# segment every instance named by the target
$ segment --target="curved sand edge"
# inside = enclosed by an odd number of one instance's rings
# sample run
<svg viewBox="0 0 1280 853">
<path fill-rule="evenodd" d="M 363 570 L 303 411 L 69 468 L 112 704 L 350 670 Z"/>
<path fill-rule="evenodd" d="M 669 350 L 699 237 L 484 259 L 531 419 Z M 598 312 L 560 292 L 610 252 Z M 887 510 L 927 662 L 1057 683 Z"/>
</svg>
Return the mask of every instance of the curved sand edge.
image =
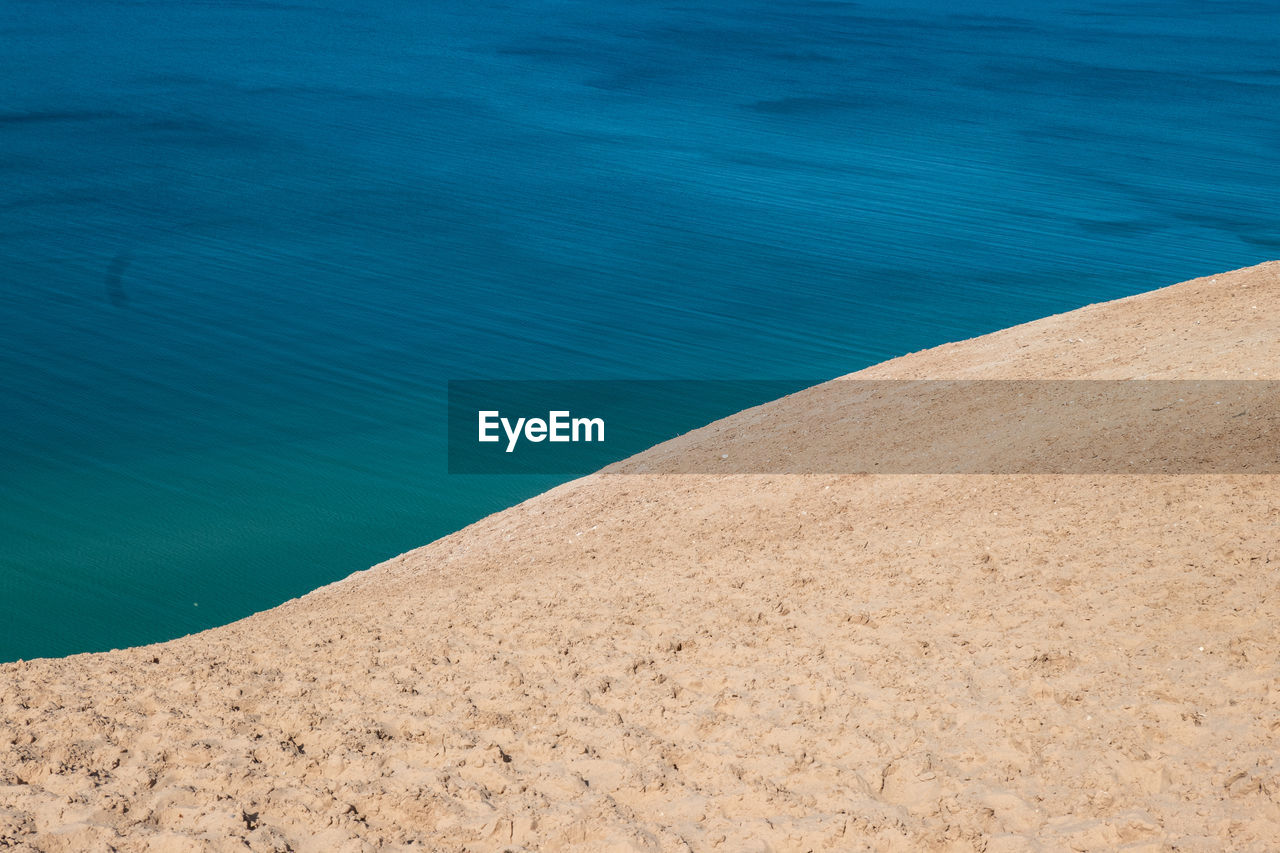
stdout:
<svg viewBox="0 0 1280 853">
<path fill-rule="evenodd" d="M 27 850 L 358 850 L 415 846 L 440 850 L 1275 849 L 1280 845 L 1280 669 L 1275 652 L 1280 636 L 1280 491 L 1273 476 L 592 476 L 567 484 L 435 543 L 234 625 L 153 647 L 0 666 L 0 844 Z M 869 378 L 1280 378 L 1280 263 L 1271 263 L 1077 311 L 893 360 L 854 375 Z M 819 387 L 800 402 L 820 404 Z"/>
</svg>

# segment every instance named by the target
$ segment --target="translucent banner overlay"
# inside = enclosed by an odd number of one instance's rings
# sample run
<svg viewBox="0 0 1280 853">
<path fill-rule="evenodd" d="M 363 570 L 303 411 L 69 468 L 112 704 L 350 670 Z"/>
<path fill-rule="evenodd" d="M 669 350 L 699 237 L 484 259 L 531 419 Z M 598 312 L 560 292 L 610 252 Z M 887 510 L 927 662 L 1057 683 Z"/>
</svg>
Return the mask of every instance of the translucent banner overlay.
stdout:
<svg viewBox="0 0 1280 853">
<path fill-rule="evenodd" d="M 820 384 L 803 380 L 671 380 L 515 381 L 478 380 L 449 383 L 449 472 L 459 474 L 585 474 L 604 468 L 613 473 L 774 474 L 1280 474 L 1280 380 L 836 380 Z"/>
</svg>

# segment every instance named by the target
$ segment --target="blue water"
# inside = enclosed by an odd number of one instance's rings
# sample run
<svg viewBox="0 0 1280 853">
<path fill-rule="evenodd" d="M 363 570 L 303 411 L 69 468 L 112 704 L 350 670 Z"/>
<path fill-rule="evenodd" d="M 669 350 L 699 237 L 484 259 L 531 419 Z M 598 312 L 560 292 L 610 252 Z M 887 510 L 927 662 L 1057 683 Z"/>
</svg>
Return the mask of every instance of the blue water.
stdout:
<svg viewBox="0 0 1280 853">
<path fill-rule="evenodd" d="M 239 618 L 426 542 L 549 486 L 553 478 L 449 477 L 445 472 L 443 387 L 447 378 L 756 378 L 839 375 L 885 358 L 1086 304 L 1280 256 L 1280 122 L 1279 14 L 1269 2 L 843 2 L 836 0 L 516 0 L 500 3 L 453 0 L 5 0 L 0 18 L 0 660 L 97 650 L 163 639 Z"/>
</svg>

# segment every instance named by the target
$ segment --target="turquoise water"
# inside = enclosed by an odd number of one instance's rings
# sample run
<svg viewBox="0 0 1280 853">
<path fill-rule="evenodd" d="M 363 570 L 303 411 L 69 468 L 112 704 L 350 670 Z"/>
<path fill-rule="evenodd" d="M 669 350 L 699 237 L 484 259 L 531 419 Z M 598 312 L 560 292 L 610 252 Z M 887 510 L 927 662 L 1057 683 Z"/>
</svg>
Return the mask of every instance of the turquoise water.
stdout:
<svg viewBox="0 0 1280 853">
<path fill-rule="evenodd" d="M 97 650 L 168 638 L 244 616 L 428 541 L 551 485 L 554 477 L 448 477 L 444 451 L 444 382 L 464 378 L 756 378 L 839 375 L 888 357 L 1082 305 L 1280 256 L 1274 211 L 1280 192 L 1276 8 L 1257 2 L 929 3 L 757 2 L 313 0 L 286 2 L 10 0 L 0 6 L 0 517 L 0 660 Z"/>
</svg>

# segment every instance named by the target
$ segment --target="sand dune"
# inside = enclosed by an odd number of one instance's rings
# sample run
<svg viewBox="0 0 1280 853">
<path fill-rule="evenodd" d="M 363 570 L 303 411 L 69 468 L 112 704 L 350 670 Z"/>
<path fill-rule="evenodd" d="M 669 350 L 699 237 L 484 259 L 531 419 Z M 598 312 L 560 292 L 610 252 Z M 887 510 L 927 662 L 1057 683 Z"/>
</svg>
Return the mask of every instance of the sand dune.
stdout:
<svg viewBox="0 0 1280 853">
<path fill-rule="evenodd" d="M 658 475 L 603 473 L 572 482 L 446 538 L 304 597 L 223 628 L 152 647 L 0 666 L 0 849 L 354 851 L 381 849 L 662 851 L 951 850 L 1280 850 L 1280 488 L 1274 475 Z M 890 361 L 857 374 L 860 378 L 1280 378 L 1280 263 L 1271 263 L 1089 308 Z M 652 455 L 705 452 L 733 430 L 754 430 L 763 448 L 804 441 L 804 421 L 831 392 L 821 386 L 654 449 Z"/>
</svg>

